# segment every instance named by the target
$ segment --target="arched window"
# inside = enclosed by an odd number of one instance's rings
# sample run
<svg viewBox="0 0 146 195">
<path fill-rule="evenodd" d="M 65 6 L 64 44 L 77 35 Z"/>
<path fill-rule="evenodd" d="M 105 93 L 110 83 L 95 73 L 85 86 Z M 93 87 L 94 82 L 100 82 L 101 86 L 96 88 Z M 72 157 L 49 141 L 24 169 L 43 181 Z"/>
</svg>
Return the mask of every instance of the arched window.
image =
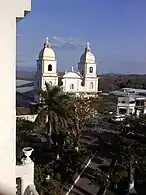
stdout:
<svg viewBox="0 0 146 195">
<path fill-rule="evenodd" d="M 48 66 L 48 71 L 52 71 L 52 65 L 50 63 Z"/>
<path fill-rule="evenodd" d="M 74 84 L 71 84 L 70 87 L 71 90 L 75 89 L 74 88 Z"/>
<path fill-rule="evenodd" d="M 94 83 L 90 82 L 89 87 L 91 89 L 93 89 L 93 84 Z"/>
<path fill-rule="evenodd" d="M 90 67 L 89 69 L 89 73 L 93 73 L 93 67 Z"/>
</svg>

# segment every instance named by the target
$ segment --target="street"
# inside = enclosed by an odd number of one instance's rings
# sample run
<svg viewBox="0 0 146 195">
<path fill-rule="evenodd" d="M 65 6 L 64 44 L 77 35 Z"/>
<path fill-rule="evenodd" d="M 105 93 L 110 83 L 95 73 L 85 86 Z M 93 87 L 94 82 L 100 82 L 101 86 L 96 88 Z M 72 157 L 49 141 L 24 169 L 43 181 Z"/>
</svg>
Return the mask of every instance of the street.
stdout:
<svg viewBox="0 0 146 195">
<path fill-rule="evenodd" d="M 111 156 L 106 154 L 108 153 L 107 152 L 100 149 L 99 148 L 100 141 L 98 137 L 100 134 L 100 137 L 107 141 L 110 140 L 110 141 L 115 138 L 114 137 L 115 131 L 113 131 L 106 129 L 100 128 L 100 131 L 97 132 L 97 129 L 95 125 L 95 128 L 90 131 L 89 131 L 83 136 L 82 141 L 88 144 L 89 145 L 89 149 L 92 152 L 98 151 L 94 157 L 91 161 L 91 162 L 85 170 L 78 181 L 74 186 L 70 193 L 68 194 L 73 195 L 96 195 L 98 192 L 101 186 L 101 180 L 103 180 L 103 173 L 101 169 L 101 167 L 108 166 L 111 162 Z M 113 193 L 112 192 L 107 190 L 107 191 L 106 195 L 113 195 Z M 96 182 L 95 180 L 96 177 Z"/>
</svg>

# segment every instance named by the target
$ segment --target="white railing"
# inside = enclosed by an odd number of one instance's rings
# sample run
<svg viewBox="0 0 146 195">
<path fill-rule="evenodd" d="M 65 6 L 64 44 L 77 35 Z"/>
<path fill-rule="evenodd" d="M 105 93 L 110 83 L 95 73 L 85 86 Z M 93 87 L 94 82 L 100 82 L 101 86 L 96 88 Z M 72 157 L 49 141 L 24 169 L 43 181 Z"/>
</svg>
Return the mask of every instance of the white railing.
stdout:
<svg viewBox="0 0 146 195">
<path fill-rule="evenodd" d="M 35 115 L 17 115 L 16 118 L 19 118 L 31 121 L 32 122 L 34 122 L 37 116 L 37 114 L 33 114 Z"/>
</svg>

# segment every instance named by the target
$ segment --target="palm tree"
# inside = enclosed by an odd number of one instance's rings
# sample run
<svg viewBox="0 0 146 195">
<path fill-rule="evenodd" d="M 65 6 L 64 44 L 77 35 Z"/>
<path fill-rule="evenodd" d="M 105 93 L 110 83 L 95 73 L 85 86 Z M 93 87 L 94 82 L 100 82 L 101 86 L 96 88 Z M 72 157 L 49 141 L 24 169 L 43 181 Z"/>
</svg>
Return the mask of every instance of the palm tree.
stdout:
<svg viewBox="0 0 146 195">
<path fill-rule="evenodd" d="M 38 113 L 38 115 L 35 122 L 38 126 L 37 130 L 42 131 L 42 129 L 43 128 L 47 129 L 47 135 L 49 139 L 49 146 L 51 149 L 51 145 L 52 139 L 51 141 L 52 130 L 56 131 L 57 129 L 57 125 L 58 123 L 62 123 L 62 125 L 66 126 L 67 123 L 66 122 L 68 118 L 68 111 L 69 103 L 68 105 L 69 96 L 63 93 L 63 92 L 60 87 L 56 86 L 53 87 L 47 83 L 45 83 L 45 90 L 41 90 L 40 93 L 41 96 L 43 101 L 42 101 L 40 105 L 40 109 Z M 40 126 L 42 125 L 42 128 Z"/>
</svg>

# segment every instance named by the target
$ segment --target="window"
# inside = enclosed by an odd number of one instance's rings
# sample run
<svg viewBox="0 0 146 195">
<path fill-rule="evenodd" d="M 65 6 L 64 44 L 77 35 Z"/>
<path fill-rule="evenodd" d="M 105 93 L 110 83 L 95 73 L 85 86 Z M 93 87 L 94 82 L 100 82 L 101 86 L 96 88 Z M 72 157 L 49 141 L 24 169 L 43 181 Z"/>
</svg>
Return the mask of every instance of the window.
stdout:
<svg viewBox="0 0 146 195">
<path fill-rule="evenodd" d="M 93 73 L 93 67 L 90 67 L 89 69 L 89 73 Z"/>
<path fill-rule="evenodd" d="M 123 108 L 119 108 L 119 114 L 126 114 L 127 113 L 127 109 Z"/>
<path fill-rule="evenodd" d="M 129 110 L 129 114 L 132 115 L 133 109 L 130 108 Z"/>
<path fill-rule="evenodd" d="M 135 101 L 131 101 L 128 103 L 133 104 L 135 103 Z"/>
<path fill-rule="evenodd" d="M 52 65 L 50 63 L 48 66 L 48 71 L 52 71 Z"/>
<path fill-rule="evenodd" d="M 72 90 L 74 89 L 74 85 L 72 83 L 70 86 L 71 91 Z"/>
<path fill-rule="evenodd" d="M 93 89 L 93 85 L 92 81 L 89 85 L 89 88 L 92 89 Z"/>
</svg>

